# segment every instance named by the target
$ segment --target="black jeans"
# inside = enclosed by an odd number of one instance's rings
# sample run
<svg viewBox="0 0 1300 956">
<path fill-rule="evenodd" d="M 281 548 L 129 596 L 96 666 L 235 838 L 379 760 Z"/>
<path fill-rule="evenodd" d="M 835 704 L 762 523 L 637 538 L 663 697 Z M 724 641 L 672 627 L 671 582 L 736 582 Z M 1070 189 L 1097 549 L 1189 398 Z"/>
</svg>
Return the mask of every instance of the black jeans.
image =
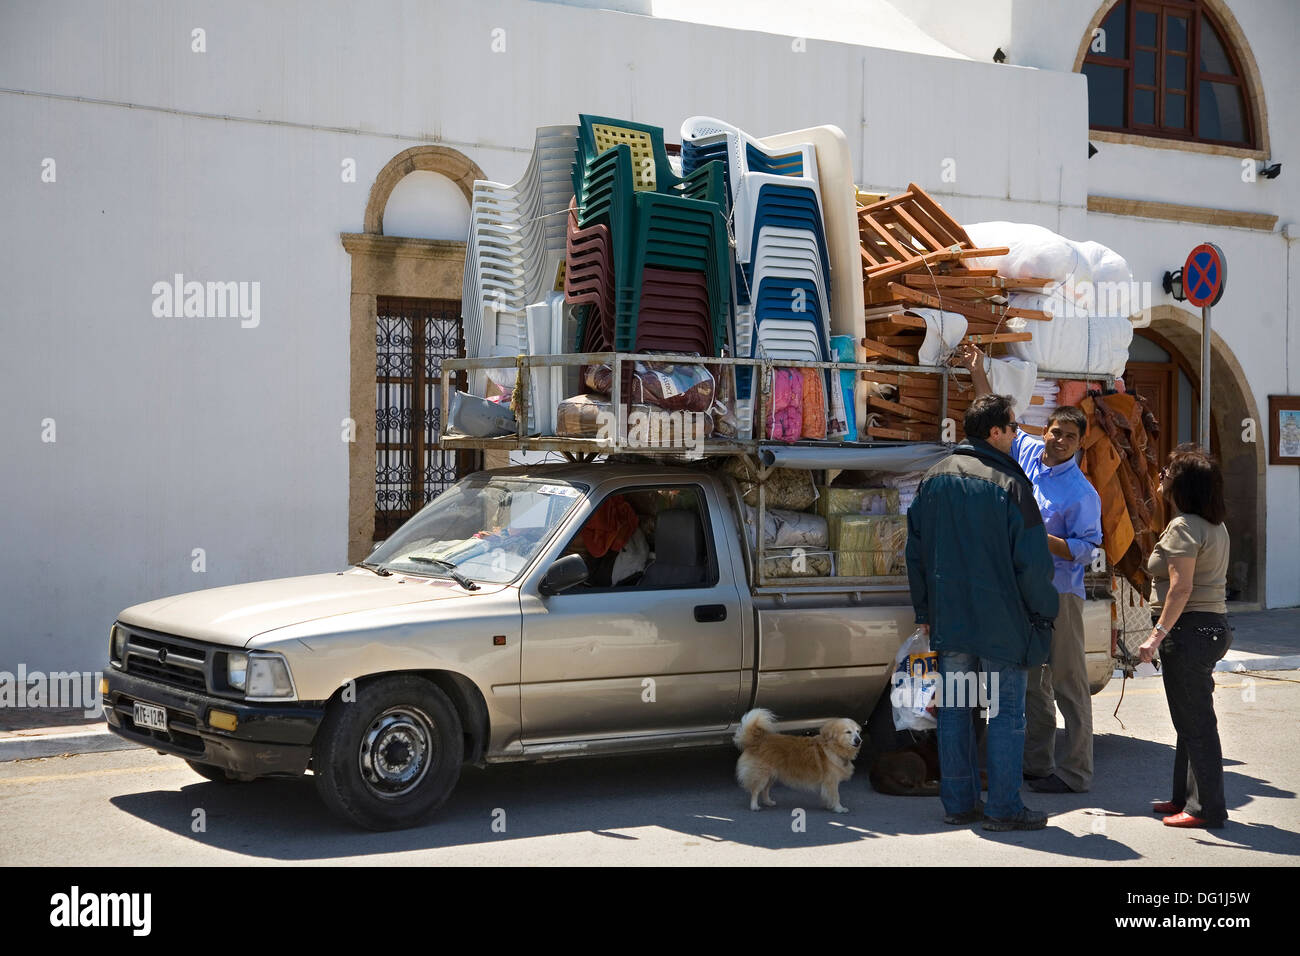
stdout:
<svg viewBox="0 0 1300 956">
<path fill-rule="evenodd" d="M 1190 815 L 1204 819 L 1212 825 L 1222 825 L 1227 819 L 1223 782 L 1222 752 L 1213 705 L 1214 680 L 1212 675 L 1216 663 L 1224 657 L 1231 644 L 1231 632 L 1225 615 L 1205 612 L 1184 612 L 1159 648 L 1164 686 L 1171 717 L 1177 734 L 1172 801 Z"/>
</svg>

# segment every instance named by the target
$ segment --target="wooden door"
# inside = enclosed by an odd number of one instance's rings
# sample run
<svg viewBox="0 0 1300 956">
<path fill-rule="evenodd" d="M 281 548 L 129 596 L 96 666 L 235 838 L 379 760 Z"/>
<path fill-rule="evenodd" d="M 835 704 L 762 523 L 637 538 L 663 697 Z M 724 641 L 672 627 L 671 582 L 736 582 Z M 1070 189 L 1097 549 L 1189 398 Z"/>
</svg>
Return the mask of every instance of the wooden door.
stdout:
<svg viewBox="0 0 1300 956">
<path fill-rule="evenodd" d="M 1126 368 L 1124 378 L 1127 390 L 1146 399 L 1160 426 L 1158 445 L 1159 462 L 1164 463 L 1175 446 L 1178 434 L 1177 367 L 1173 362 L 1161 363 L 1131 362 Z"/>
</svg>

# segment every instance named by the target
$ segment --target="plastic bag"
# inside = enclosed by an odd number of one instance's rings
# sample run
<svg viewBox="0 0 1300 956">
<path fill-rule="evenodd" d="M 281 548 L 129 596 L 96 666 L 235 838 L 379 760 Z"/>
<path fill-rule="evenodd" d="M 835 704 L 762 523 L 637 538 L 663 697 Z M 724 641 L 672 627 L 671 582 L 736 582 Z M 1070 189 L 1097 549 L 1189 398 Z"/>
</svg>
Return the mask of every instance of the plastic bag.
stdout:
<svg viewBox="0 0 1300 956">
<path fill-rule="evenodd" d="M 716 385 L 714 377 L 704 365 L 649 363 L 636 361 L 630 383 L 630 394 L 623 396 L 625 402 L 648 405 L 672 411 L 710 412 L 714 410 Z M 587 366 L 583 384 L 593 393 L 607 395 L 611 394 L 613 375 L 609 364 Z"/>
<path fill-rule="evenodd" d="M 938 654 L 930 650 L 927 632 L 918 627 L 900 648 L 895 657 L 895 668 L 891 685 L 891 701 L 895 730 L 928 730 L 937 727 L 937 719 L 927 710 L 935 701 L 939 685 Z"/>
</svg>

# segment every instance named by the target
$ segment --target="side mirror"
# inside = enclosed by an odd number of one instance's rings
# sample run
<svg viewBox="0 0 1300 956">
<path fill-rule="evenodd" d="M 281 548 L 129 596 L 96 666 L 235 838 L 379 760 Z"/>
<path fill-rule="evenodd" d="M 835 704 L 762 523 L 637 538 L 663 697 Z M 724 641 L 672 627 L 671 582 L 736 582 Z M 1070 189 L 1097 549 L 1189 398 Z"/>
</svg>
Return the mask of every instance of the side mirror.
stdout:
<svg viewBox="0 0 1300 956">
<path fill-rule="evenodd" d="M 573 587 L 587 580 L 589 572 L 584 560 L 580 555 L 574 554 L 562 558 L 554 563 L 548 570 L 539 585 L 538 592 L 544 596 L 556 594 Z"/>
</svg>

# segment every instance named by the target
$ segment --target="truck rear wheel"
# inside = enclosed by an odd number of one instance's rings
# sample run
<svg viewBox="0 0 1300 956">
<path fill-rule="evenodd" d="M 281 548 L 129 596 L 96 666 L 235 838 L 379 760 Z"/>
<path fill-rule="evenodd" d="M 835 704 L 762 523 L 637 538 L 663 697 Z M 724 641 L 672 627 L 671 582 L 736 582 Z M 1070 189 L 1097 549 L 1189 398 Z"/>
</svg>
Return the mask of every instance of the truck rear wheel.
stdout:
<svg viewBox="0 0 1300 956">
<path fill-rule="evenodd" d="M 416 826 L 431 817 L 453 791 L 462 766 L 464 745 L 459 715 L 445 694 L 433 684 L 415 676 L 393 676 L 360 685 L 354 702 L 338 700 L 331 705 L 316 737 L 312 761 L 317 792 L 329 810 L 348 821 L 371 830 L 390 830 Z"/>
</svg>

